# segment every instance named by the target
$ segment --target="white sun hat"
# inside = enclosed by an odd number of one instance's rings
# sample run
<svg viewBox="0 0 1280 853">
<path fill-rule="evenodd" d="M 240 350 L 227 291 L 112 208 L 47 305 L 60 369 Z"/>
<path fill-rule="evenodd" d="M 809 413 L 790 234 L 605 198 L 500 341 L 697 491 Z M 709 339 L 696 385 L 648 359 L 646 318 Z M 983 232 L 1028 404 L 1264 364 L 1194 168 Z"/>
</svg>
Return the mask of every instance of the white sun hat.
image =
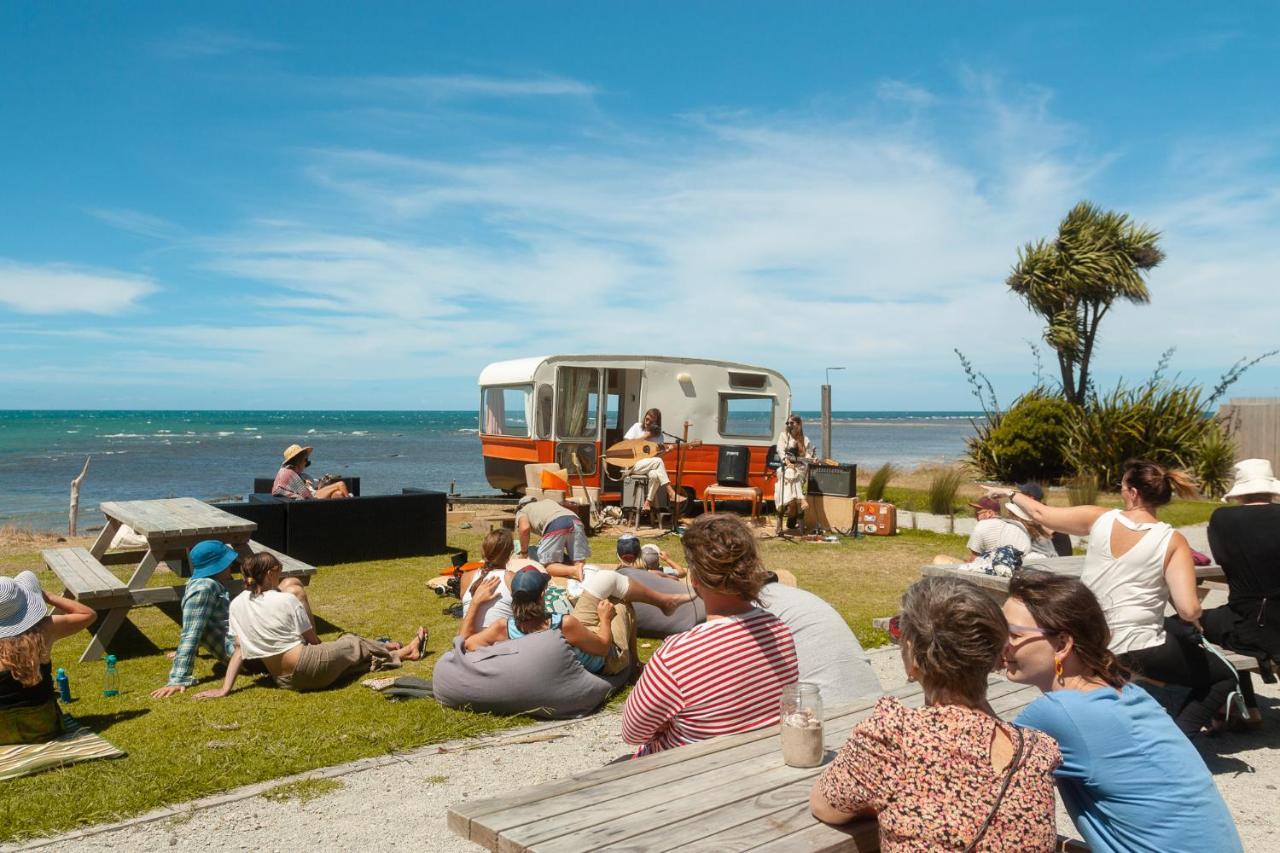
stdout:
<svg viewBox="0 0 1280 853">
<path fill-rule="evenodd" d="M 1280 481 L 1275 478 L 1270 460 L 1254 458 L 1243 460 L 1235 464 L 1235 481 L 1232 487 L 1224 496 L 1224 500 L 1245 495 L 1269 493 L 1275 495 L 1280 495 Z"/>
<path fill-rule="evenodd" d="M 27 631 L 41 621 L 48 614 L 39 581 L 31 571 L 23 571 L 13 578 L 0 576 L 0 638 L 15 637 Z"/>
</svg>

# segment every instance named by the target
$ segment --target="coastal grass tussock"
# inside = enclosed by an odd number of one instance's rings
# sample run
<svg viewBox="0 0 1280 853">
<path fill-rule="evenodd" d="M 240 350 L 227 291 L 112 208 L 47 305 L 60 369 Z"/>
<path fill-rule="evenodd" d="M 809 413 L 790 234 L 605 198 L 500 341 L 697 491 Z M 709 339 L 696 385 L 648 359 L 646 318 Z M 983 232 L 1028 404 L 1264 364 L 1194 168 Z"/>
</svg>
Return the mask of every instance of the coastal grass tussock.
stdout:
<svg viewBox="0 0 1280 853">
<path fill-rule="evenodd" d="M 934 514 L 952 516 L 956 509 L 956 500 L 959 489 L 965 478 L 965 470 L 959 467 L 951 467 L 937 469 L 930 478 L 928 491 L 929 511 Z"/>
<path fill-rule="evenodd" d="M 891 462 L 886 462 L 875 471 L 866 489 L 866 498 L 871 501 L 879 501 L 884 499 L 886 490 L 891 480 L 898 472 L 897 467 Z"/>
</svg>

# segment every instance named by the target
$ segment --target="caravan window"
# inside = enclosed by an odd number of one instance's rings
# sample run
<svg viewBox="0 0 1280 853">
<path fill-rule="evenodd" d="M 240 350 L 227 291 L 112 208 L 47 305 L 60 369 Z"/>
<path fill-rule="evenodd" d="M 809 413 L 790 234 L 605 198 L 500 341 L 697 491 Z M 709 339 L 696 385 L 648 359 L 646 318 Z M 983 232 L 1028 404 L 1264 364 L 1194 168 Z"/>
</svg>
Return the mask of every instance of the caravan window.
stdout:
<svg viewBox="0 0 1280 853">
<path fill-rule="evenodd" d="M 594 368 L 576 367 L 562 367 L 558 369 L 556 396 L 556 431 L 558 439 L 595 439 L 597 435 L 599 412 L 599 370 Z"/>
<path fill-rule="evenodd" d="M 537 437 L 543 439 L 550 439 L 552 434 L 553 398 L 553 390 L 551 385 L 545 383 L 538 386 L 537 397 Z"/>
<path fill-rule="evenodd" d="M 773 410 L 776 398 L 769 396 L 723 393 L 719 397 L 719 433 L 724 436 L 756 438 L 773 438 Z"/>
<path fill-rule="evenodd" d="M 532 385 L 493 387 L 485 388 L 482 396 L 481 432 L 485 434 L 525 437 L 530 436 L 528 413 L 529 404 L 532 392 Z"/>
</svg>

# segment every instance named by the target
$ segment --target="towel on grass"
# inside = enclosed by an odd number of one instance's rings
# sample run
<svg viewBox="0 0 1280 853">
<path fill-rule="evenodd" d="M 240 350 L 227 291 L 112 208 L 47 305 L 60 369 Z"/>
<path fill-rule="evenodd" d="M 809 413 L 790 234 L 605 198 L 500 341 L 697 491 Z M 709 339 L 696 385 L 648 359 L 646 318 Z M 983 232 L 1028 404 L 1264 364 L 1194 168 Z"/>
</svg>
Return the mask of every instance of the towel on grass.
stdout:
<svg viewBox="0 0 1280 853">
<path fill-rule="evenodd" d="M 0 746 L 0 780 L 8 780 L 62 766 L 94 759 L 123 757 L 127 754 L 113 745 L 99 735 L 82 726 L 71 715 L 63 714 L 63 722 L 65 733 L 52 741 L 34 744 L 6 745 Z"/>
</svg>

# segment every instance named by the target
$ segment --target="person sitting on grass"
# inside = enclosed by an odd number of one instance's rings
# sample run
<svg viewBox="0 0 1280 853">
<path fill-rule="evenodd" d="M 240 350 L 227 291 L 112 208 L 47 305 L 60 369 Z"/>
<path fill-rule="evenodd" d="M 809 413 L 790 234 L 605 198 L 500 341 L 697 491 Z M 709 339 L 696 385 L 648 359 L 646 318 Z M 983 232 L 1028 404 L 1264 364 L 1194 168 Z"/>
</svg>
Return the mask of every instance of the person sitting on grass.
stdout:
<svg viewBox="0 0 1280 853">
<path fill-rule="evenodd" d="M 310 455 L 313 448 L 292 444 L 283 453 L 283 463 L 276 476 L 273 484 L 272 495 L 289 500 L 325 499 L 351 497 L 346 483 L 340 480 L 327 485 L 319 486 L 303 477 L 303 471 L 311 465 Z"/>
<path fill-rule="evenodd" d="M 229 633 L 228 611 L 230 600 L 228 587 L 241 557 L 231 546 L 216 540 L 206 540 L 195 545 L 189 552 L 191 575 L 184 588 L 181 602 L 182 616 L 181 632 L 166 685 L 149 694 L 156 699 L 165 698 L 184 691 L 195 682 L 193 671 L 196 654 L 201 644 L 224 665 L 234 655 L 235 645 Z"/>
<path fill-rule="evenodd" d="M 1128 674 L 1108 647 L 1110 634 L 1104 613 L 1093 593 L 1077 578 L 1030 570 L 1013 576 L 1003 610 L 1008 622 L 1009 637 L 1003 653 L 1007 677 L 1013 682 L 1034 685 L 1045 693 L 1020 713 L 1015 722 L 1044 732 L 1057 740 L 1063 760 L 1055 775 L 1062 802 L 1091 851 L 1188 850 L 1241 851 L 1236 826 L 1201 756 L 1159 704 L 1144 690 L 1128 681 Z"/>
<path fill-rule="evenodd" d="M 512 613 L 505 621 L 495 622 L 482 630 L 474 631 L 474 619 L 465 617 L 462 632 L 465 651 L 472 651 L 507 640 L 546 630 L 558 630 L 572 648 L 576 658 L 588 672 L 599 673 L 604 669 L 611 647 L 611 625 L 615 613 L 613 604 L 606 598 L 597 601 L 598 626 L 593 632 L 573 616 L 547 616 L 544 607 L 543 596 L 551 577 L 533 567 L 526 567 L 515 573 L 511 583 Z M 473 596 L 472 613 L 497 593 L 498 577 L 490 577 L 480 583 Z"/>
<path fill-rule="evenodd" d="M 98 616 L 93 609 L 76 601 L 44 592 L 33 572 L 23 571 L 15 577 L 0 577 L 0 745 L 49 742 L 63 733 L 63 718 L 57 701 L 50 654 L 53 643 L 88 628 Z"/>
<path fill-rule="evenodd" d="M 737 516 L 713 514 L 701 516 L 688 527 L 683 538 L 693 590 L 704 600 L 707 622 L 667 638 L 645 667 L 624 708 L 623 740 L 638 746 L 637 757 L 719 736 L 778 724 L 783 686 L 798 681 L 797 651 L 790 631 L 782 621 L 756 603 L 766 579 L 752 531 Z"/>
<path fill-rule="evenodd" d="M 983 850 L 1051 851 L 1056 848 L 1055 805 L 1051 773 L 1061 760 L 1058 748 L 1047 734 L 1002 722 L 987 700 L 988 677 L 1000 661 L 1009 628 L 999 606 L 986 592 L 970 582 L 954 578 L 927 577 L 909 586 L 901 601 L 902 657 L 908 678 L 923 686 L 924 708 L 909 708 L 894 696 L 879 699 L 870 717 L 857 724 L 844 746 L 811 788 L 810 807 L 815 818 L 830 824 L 843 824 L 862 816 L 878 816 L 881 851 Z"/>
<path fill-rule="evenodd" d="M 590 551 L 585 529 L 578 515 L 555 501 L 526 496 L 519 501 L 515 519 L 521 548 L 518 557 L 528 557 L 530 534 L 535 531 L 540 537 L 536 558 L 551 576 L 583 580 L 583 568 Z"/>
<path fill-rule="evenodd" d="M 509 567 L 515 549 L 511 532 L 505 528 L 496 528 L 486 535 L 481 545 L 482 567 L 463 579 L 463 591 L 461 599 L 464 623 L 474 609 L 473 622 L 483 629 L 496 622 L 504 622 L 511 614 L 511 594 L 509 586 L 512 573 Z M 481 584 L 491 579 L 497 582 L 491 585 L 494 593 L 478 604 L 473 597 Z"/>
<path fill-rule="evenodd" d="M 259 660 L 279 687 L 299 691 L 324 689 L 345 677 L 397 666 L 403 661 L 420 660 L 425 653 L 426 629 L 420 627 L 415 638 L 406 645 L 376 642 L 347 633 L 335 641 L 323 642 L 318 638 L 306 609 L 296 596 L 279 590 L 281 565 L 273 555 L 263 552 L 245 560 L 243 566 L 246 588 L 229 605 L 229 620 L 236 647 L 221 688 L 200 692 L 195 699 L 224 697 L 231 692 L 243 660 Z"/>
</svg>

